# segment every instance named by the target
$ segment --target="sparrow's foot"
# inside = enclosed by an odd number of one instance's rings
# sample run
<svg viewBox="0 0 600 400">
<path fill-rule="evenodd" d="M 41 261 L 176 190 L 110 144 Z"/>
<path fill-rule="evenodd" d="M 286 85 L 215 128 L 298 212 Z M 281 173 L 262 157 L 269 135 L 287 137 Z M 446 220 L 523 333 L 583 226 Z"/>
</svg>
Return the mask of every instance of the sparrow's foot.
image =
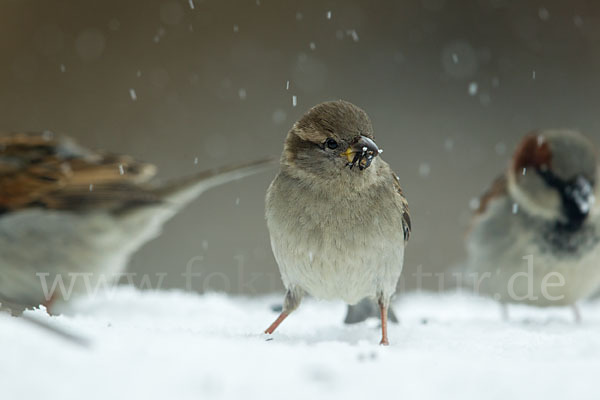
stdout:
<svg viewBox="0 0 600 400">
<path fill-rule="evenodd" d="M 282 312 L 274 322 L 266 329 L 264 333 L 268 334 L 272 334 L 283 321 L 290 314 L 283 312 Z"/>
</svg>

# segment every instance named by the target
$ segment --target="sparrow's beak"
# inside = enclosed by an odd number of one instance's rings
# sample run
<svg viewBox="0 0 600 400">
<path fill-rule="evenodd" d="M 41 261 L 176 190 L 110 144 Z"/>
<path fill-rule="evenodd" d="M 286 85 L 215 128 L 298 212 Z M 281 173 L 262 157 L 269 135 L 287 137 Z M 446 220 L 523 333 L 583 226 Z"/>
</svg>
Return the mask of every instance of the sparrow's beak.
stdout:
<svg viewBox="0 0 600 400">
<path fill-rule="evenodd" d="M 348 162 L 346 165 L 352 169 L 354 166 L 358 165 L 359 169 L 363 170 L 369 167 L 374 157 L 378 156 L 382 151 L 377 146 L 374 141 L 367 137 L 360 135 L 354 142 L 342 155 L 347 158 Z"/>
<path fill-rule="evenodd" d="M 563 193 L 563 201 L 568 212 L 572 214 L 571 216 L 582 219 L 583 220 L 590 212 L 595 202 L 595 197 L 593 191 L 593 186 L 588 179 L 580 175 L 566 185 L 565 185 Z"/>
</svg>

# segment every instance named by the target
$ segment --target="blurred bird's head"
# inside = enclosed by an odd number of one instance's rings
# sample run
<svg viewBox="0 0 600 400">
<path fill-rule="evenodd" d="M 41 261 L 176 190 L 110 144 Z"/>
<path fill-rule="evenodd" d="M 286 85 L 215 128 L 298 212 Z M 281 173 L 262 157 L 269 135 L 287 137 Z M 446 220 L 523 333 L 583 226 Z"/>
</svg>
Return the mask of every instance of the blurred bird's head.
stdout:
<svg viewBox="0 0 600 400">
<path fill-rule="evenodd" d="M 322 103 L 312 108 L 298 121 L 294 125 L 287 136 L 282 157 L 282 163 L 310 175 L 321 177 L 327 179 L 340 176 L 341 174 L 364 175 L 381 151 L 373 140 L 373 129 L 369 118 L 363 110 L 348 102 L 340 100 Z"/>
<path fill-rule="evenodd" d="M 535 132 L 525 137 L 518 147 L 511 162 L 508 174 L 508 188 L 511 195 L 524 210 L 532 215 L 557 222 L 559 226 L 575 231 L 584 223 L 594 206 L 597 178 L 597 155 L 593 144 L 584 136 L 578 132 L 565 130 L 547 130 Z"/>
</svg>

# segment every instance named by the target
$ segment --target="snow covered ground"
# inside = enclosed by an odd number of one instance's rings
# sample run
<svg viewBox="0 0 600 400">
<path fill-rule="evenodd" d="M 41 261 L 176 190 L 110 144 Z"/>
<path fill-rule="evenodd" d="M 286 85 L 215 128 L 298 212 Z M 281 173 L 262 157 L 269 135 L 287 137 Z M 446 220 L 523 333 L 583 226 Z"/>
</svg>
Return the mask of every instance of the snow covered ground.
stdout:
<svg viewBox="0 0 600 400">
<path fill-rule="evenodd" d="M 402 297 L 394 304 L 401 323 L 390 328 L 390 348 L 379 347 L 378 321 L 351 326 L 342 325 L 345 305 L 308 299 L 279 329 L 270 341 L 261 331 L 277 316 L 269 307 L 281 300 L 281 296 L 254 298 L 229 297 L 221 294 L 198 295 L 181 292 L 141 292 L 123 286 L 108 298 L 80 301 L 69 315 L 49 317 L 41 310 L 29 312 L 29 316 L 41 319 L 53 325 L 88 337 L 92 341 L 89 347 L 76 346 L 19 319 L 0 314 L 0 399 L 209 399 L 216 398 L 239 399 L 273 398 L 296 399 L 330 398 L 351 399 L 415 398 L 506 399 L 522 398 L 565 399 L 597 399 L 600 389 L 600 302 L 583 305 L 583 324 L 573 324 L 571 313 L 566 309 L 541 310 L 522 307 L 511 307 L 511 322 L 502 322 L 497 304 L 491 301 L 457 294 L 437 295 L 416 294 Z"/>
</svg>

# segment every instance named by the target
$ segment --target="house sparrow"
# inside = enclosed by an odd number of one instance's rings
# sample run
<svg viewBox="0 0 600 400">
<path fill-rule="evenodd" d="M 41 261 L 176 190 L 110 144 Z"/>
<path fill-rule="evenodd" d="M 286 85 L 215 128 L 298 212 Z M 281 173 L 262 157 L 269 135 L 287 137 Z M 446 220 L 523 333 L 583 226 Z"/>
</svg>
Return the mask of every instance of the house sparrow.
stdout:
<svg viewBox="0 0 600 400">
<path fill-rule="evenodd" d="M 209 188 L 265 170 L 272 164 L 272 160 L 263 160 L 201 172 L 196 175 L 159 186 L 147 183 L 155 173 L 155 166 L 137 161 L 128 156 L 104 154 L 84 149 L 67 137 L 55 137 L 49 134 L 15 134 L 0 138 L 0 304 L 14 314 L 20 314 L 24 309 L 42 304 L 49 308 L 57 300 L 69 300 L 72 294 L 80 294 L 103 283 L 114 283 L 124 271 L 129 258 L 144 244 L 159 235 L 163 224 L 173 216 L 184 206 Z"/>
<path fill-rule="evenodd" d="M 572 306 L 578 321 L 580 317 L 576 307 L 577 301 L 589 295 L 600 286 L 600 235 L 599 218 L 593 206 L 597 189 L 597 153 L 592 143 L 580 133 L 566 130 L 547 130 L 532 133 L 521 141 L 504 175 L 497 179 L 489 190 L 482 198 L 467 239 L 468 266 L 477 290 L 492 296 L 503 304 L 520 303 L 538 306 Z"/>
<path fill-rule="evenodd" d="M 271 334 L 286 317 L 298 307 L 305 292 L 321 299 L 341 299 L 350 304 L 355 304 L 365 297 L 375 298 L 378 302 L 382 326 L 381 344 L 388 345 L 387 318 L 388 307 L 402 270 L 405 245 L 409 237 L 411 227 L 407 203 L 396 175 L 379 156 L 381 152 L 373 140 L 373 130 L 368 116 L 363 110 L 346 101 L 335 101 L 320 104 L 309 110 L 290 130 L 285 141 L 280 171 L 269 187 L 266 198 L 266 216 L 273 252 L 279 267 L 286 290 L 282 313 L 264 333 Z"/>
</svg>

